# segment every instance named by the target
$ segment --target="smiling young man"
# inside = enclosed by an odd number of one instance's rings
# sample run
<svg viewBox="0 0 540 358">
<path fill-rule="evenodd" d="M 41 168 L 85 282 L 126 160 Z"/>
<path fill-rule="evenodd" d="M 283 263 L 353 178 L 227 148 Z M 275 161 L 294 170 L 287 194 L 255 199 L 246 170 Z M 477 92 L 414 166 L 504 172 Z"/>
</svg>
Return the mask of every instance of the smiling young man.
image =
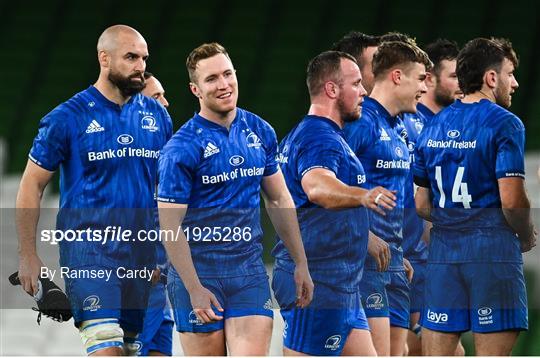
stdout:
<svg viewBox="0 0 540 358">
<path fill-rule="evenodd" d="M 382 42 L 373 58 L 373 73 L 376 80 L 371 95 L 365 99 L 361 119 L 345 126 L 345 137 L 366 171 L 366 188 L 382 186 L 396 192 L 396 209 L 384 216 L 370 211 L 370 234 L 365 269 L 360 286 L 362 301 L 367 316 L 375 347 L 379 355 L 399 355 L 403 354 L 409 321 L 409 282 L 411 273 L 405 271 L 402 247 L 402 238 L 404 195 L 406 181 L 410 167 L 408 149 L 404 136 L 405 129 L 398 115 L 407 112 L 415 112 L 419 99 L 426 91 L 425 81 L 427 68 L 432 64 L 426 54 L 411 42 L 394 42 Z"/>
<path fill-rule="evenodd" d="M 311 300 L 313 288 L 301 239 L 294 204 L 276 160 L 277 138 L 271 126 L 257 115 L 237 107 L 238 84 L 234 67 L 225 48 L 216 43 L 200 45 L 189 54 L 186 64 L 189 73 L 191 92 L 199 99 L 200 111 L 178 131 L 164 149 L 160 158 L 158 195 L 161 229 L 179 233 L 178 240 L 164 242 L 172 266 L 168 278 L 168 287 L 181 344 L 185 355 L 268 355 L 272 328 L 272 305 L 268 278 L 262 260 L 262 234 L 259 215 L 260 197 L 262 193 L 270 218 L 294 260 L 297 304 L 304 308 Z"/>
<path fill-rule="evenodd" d="M 19 237 L 19 277 L 25 291 L 34 295 L 37 290 L 37 280 L 42 263 L 36 252 L 36 230 L 42 193 L 56 170 L 60 167 L 60 211 L 57 217 L 57 230 L 98 230 L 121 226 L 124 234 L 130 229 L 134 236 L 127 236 L 129 241 L 91 241 L 97 237 L 84 236 L 85 241 L 60 242 L 60 265 L 75 272 L 89 269 L 102 270 L 155 268 L 154 243 L 138 241 L 135 235 L 138 230 L 155 230 L 155 198 L 157 159 L 160 150 L 172 134 L 172 123 L 166 111 L 158 102 L 139 93 L 145 86 L 143 75 L 149 53 L 145 39 L 134 29 L 124 25 L 116 25 L 106 29 L 98 40 L 97 49 L 100 73 L 96 83 L 55 108 L 41 120 L 38 133 L 29 154 L 29 159 L 21 181 L 17 199 L 17 225 Z M 108 279 L 65 278 L 67 294 L 71 304 L 75 323 L 79 329 L 85 350 L 90 355 L 118 355 L 135 353 L 134 338 L 141 330 L 150 286 L 146 279 L 127 278 L 114 274 Z"/>
<path fill-rule="evenodd" d="M 433 222 L 426 275 L 425 301 L 422 319 L 422 352 L 427 355 L 450 355 L 454 353 L 462 332 L 473 330 L 476 355 L 510 355 L 520 331 L 528 328 L 527 298 L 523 272 L 522 253 L 535 247 L 537 235 L 530 214 L 530 203 L 525 190 L 524 155 L 525 129 L 520 119 L 506 109 L 510 107 L 512 95 L 519 86 L 513 74 L 518 64 L 517 57 L 510 43 L 504 40 L 477 38 L 467 43 L 457 57 L 457 73 L 459 85 L 465 96 L 439 113 L 422 131 L 415 152 L 414 179 L 419 188 L 415 197 L 418 214 Z"/>
</svg>

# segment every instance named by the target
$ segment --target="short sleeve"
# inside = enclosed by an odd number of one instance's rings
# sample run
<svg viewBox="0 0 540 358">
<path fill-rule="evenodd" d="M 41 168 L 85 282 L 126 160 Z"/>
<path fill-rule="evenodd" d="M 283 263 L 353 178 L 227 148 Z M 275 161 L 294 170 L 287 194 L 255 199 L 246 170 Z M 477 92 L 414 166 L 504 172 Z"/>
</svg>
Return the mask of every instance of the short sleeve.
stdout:
<svg viewBox="0 0 540 358">
<path fill-rule="evenodd" d="M 503 125 L 496 135 L 496 175 L 497 179 L 509 177 L 516 177 L 525 178 L 524 161 L 525 129 L 521 121 L 516 117 L 512 116 L 511 120 L 505 121 Z"/>
<path fill-rule="evenodd" d="M 312 169 L 321 168 L 329 170 L 338 175 L 340 161 L 343 156 L 342 150 L 340 150 L 340 145 L 338 142 L 330 141 L 325 141 L 310 145 L 306 145 L 302 146 L 302 150 L 298 153 L 297 166 L 297 174 L 299 178 L 301 178 Z"/>
<path fill-rule="evenodd" d="M 70 132 L 69 125 L 69 115 L 61 110 L 55 109 L 44 117 L 40 122 L 37 136 L 34 139 L 32 147 L 29 154 L 29 159 L 44 169 L 51 171 L 55 171 L 62 162 L 66 160 L 69 154 L 69 136 Z"/>
<path fill-rule="evenodd" d="M 158 168 L 159 183 L 158 186 L 158 201 L 185 204 L 189 203 L 191 192 L 195 178 L 195 171 L 198 165 L 200 158 L 198 143 L 188 138 L 179 138 L 173 137 L 162 151 L 159 159 Z"/>
<path fill-rule="evenodd" d="M 269 176 L 275 174 L 278 170 L 279 164 L 277 160 L 277 153 L 278 145 L 277 138 L 276 134 L 274 130 L 268 123 L 263 121 L 263 127 L 264 135 L 263 133 L 264 143 L 264 147 L 266 156 L 265 165 L 264 176 Z"/>
</svg>

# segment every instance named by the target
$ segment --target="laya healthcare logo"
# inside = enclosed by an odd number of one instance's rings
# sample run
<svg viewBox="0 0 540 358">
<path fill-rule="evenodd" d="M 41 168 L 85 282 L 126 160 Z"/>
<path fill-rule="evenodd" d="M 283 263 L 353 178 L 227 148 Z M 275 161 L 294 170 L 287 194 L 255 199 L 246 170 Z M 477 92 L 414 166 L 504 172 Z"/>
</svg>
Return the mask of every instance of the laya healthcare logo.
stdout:
<svg viewBox="0 0 540 358">
<path fill-rule="evenodd" d="M 444 313 L 438 313 L 429 309 L 428 310 L 426 316 L 427 321 L 434 323 L 439 323 L 446 324 L 448 321 L 448 314 Z"/>
<path fill-rule="evenodd" d="M 342 339 L 341 335 L 334 335 L 329 337 L 328 337 L 325 343 L 325 344 L 324 348 L 327 349 L 334 351 L 340 348 L 340 344 Z"/>
<path fill-rule="evenodd" d="M 96 119 L 93 119 L 86 129 L 86 133 L 90 134 L 91 133 L 101 132 L 105 130 L 97 121 Z"/>
<path fill-rule="evenodd" d="M 141 120 L 141 127 L 151 132 L 154 132 L 158 130 L 159 129 L 156 125 L 156 120 L 151 113 L 149 114 L 145 114 L 143 118 Z"/>
<path fill-rule="evenodd" d="M 86 297 L 84 301 L 83 302 L 83 311 L 87 311 L 94 312 L 101 308 L 101 305 L 99 305 L 100 300 L 99 296 L 95 295 L 91 295 L 91 296 Z"/>
<path fill-rule="evenodd" d="M 378 293 L 374 293 L 370 295 L 369 295 L 366 300 L 366 308 L 372 309 L 376 309 L 378 310 L 383 308 L 384 306 L 383 298 L 382 294 Z"/>
</svg>

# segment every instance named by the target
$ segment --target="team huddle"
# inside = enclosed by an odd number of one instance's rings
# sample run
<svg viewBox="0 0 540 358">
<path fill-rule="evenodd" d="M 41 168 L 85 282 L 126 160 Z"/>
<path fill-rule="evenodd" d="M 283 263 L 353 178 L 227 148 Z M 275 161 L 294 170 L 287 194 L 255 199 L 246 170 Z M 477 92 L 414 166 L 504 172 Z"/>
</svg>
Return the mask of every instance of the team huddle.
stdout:
<svg viewBox="0 0 540 358">
<path fill-rule="evenodd" d="M 60 206 L 57 230 L 80 230 L 122 227 L 133 232 L 157 230 L 177 235 L 163 237 L 160 243 L 129 236 L 126 241 L 93 242 L 89 240 L 60 242 L 60 265 L 74 271 L 117 269 L 152 272 L 151 277 L 64 277 L 67 297 L 87 355 L 172 355 L 172 332 L 175 323 L 185 355 L 268 355 L 272 333 L 274 295 L 284 321 L 283 355 L 464 355 L 460 333 L 473 331 L 476 355 L 509 355 L 520 331 L 528 329 L 527 300 L 521 254 L 535 247 L 537 234 L 530 215 L 530 203 L 525 190 L 524 151 L 525 129 L 520 119 L 507 110 L 518 84 L 513 74 L 519 61 L 508 40 L 473 38 L 460 51 L 454 42 L 440 39 L 421 49 L 412 38 L 397 32 L 375 37 L 352 31 L 309 62 L 306 79 L 310 101 L 307 115 L 279 142 L 271 124 L 237 105 L 239 87 L 233 62 L 223 45 L 208 42 L 191 51 L 186 62 L 191 91 L 201 107 L 175 134 L 161 83 L 145 69 L 149 51 L 143 37 L 131 27 L 116 24 L 102 32 L 97 47 L 100 74 L 96 83 L 55 108 L 40 121 L 17 197 L 17 225 L 19 237 L 19 278 L 24 290 L 35 296 L 44 264 L 35 252 L 41 193 L 60 167 Z M 271 286 L 262 257 L 261 198 L 276 232 Z"/>
</svg>

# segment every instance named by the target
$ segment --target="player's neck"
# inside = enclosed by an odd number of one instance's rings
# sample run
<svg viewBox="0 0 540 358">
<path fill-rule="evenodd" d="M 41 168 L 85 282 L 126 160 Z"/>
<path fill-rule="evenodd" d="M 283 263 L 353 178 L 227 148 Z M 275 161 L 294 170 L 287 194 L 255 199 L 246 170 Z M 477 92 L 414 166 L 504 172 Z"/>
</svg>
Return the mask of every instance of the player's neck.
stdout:
<svg viewBox="0 0 540 358">
<path fill-rule="evenodd" d="M 388 90 L 384 85 L 375 84 L 374 88 L 369 97 L 375 100 L 384 107 L 389 114 L 394 117 L 401 113 L 397 102 L 393 92 Z"/>
<path fill-rule="evenodd" d="M 430 94 L 425 94 L 420 98 L 420 103 L 427 107 L 430 111 L 436 114 L 441 111 L 444 108 L 435 102 L 434 97 Z"/>
<path fill-rule="evenodd" d="M 329 119 L 336 123 L 340 128 L 343 128 L 345 122 L 342 120 L 338 110 L 332 106 L 328 104 L 318 103 L 312 103 L 309 108 L 308 115 L 312 115 L 317 116 L 324 117 Z"/>
<path fill-rule="evenodd" d="M 486 99 L 494 103 L 496 103 L 496 99 L 493 90 L 483 87 L 482 89 L 470 94 L 464 96 L 462 100 L 463 103 L 475 103 L 479 102 L 483 99 Z"/>
<path fill-rule="evenodd" d="M 121 106 L 128 102 L 131 96 L 125 97 L 122 95 L 121 91 L 108 80 L 106 80 L 100 77 L 94 86 L 102 95 L 110 101 L 117 104 Z"/>
<path fill-rule="evenodd" d="M 201 107 L 199 114 L 200 116 L 213 123 L 217 124 L 226 128 L 226 129 L 230 129 L 232 123 L 236 116 L 237 110 L 236 106 L 232 111 L 222 113 L 213 111 L 205 107 Z"/>
</svg>

